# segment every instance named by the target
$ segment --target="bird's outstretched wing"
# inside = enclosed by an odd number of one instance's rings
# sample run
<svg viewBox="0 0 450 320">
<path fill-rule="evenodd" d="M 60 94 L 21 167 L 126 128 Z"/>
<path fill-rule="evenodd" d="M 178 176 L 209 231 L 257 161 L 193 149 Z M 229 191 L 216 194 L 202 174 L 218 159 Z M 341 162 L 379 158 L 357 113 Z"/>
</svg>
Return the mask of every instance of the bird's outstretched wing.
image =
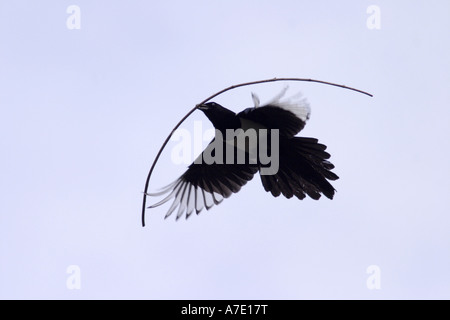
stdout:
<svg viewBox="0 0 450 320">
<path fill-rule="evenodd" d="M 291 138 L 303 129 L 311 113 L 309 104 L 305 98 L 298 94 L 288 99 L 282 99 L 287 90 L 287 86 L 283 91 L 270 101 L 259 107 L 259 98 L 252 94 L 255 105 L 255 107 L 246 109 L 238 114 L 238 116 L 242 121 L 249 120 L 255 123 L 257 123 L 269 129 L 278 129 L 280 136 Z"/>
<path fill-rule="evenodd" d="M 220 164 L 214 163 L 210 164 L 202 163 L 197 164 L 196 161 L 189 166 L 187 171 L 179 178 L 159 192 L 155 193 L 148 193 L 149 196 L 156 196 L 168 194 L 164 199 L 148 208 L 154 208 L 172 200 L 172 204 L 164 218 L 168 217 L 178 208 L 176 216 L 177 221 L 186 212 L 186 219 L 195 211 L 197 215 L 204 207 L 208 210 L 214 205 L 221 203 L 224 198 L 228 198 L 233 193 L 237 193 L 258 171 L 257 165 L 243 164 Z"/>
<path fill-rule="evenodd" d="M 278 129 L 280 137 L 279 144 L 279 169 L 274 175 L 261 175 L 261 180 L 265 190 L 276 197 L 281 194 L 288 198 L 295 196 L 299 199 L 304 199 L 307 195 L 313 199 L 319 199 L 322 194 L 331 200 L 335 194 L 335 190 L 328 180 L 337 180 L 338 176 L 330 171 L 335 167 L 329 160 L 330 154 L 326 152 L 326 146 L 314 138 L 295 137 L 296 134 L 302 130 L 310 116 L 310 108 L 308 102 L 299 95 L 294 99 L 282 99 L 287 89 L 287 86 L 279 95 L 259 108 L 259 99 L 253 95 L 255 107 L 247 109 L 237 115 L 246 121 L 260 124 L 269 129 Z"/>
</svg>

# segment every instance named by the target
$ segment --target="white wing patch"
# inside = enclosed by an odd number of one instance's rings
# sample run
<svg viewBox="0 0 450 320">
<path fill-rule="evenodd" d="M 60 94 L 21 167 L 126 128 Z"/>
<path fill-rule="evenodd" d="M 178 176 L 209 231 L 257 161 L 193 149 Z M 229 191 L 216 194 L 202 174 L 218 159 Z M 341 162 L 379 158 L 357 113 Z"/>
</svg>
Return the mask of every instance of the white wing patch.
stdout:
<svg viewBox="0 0 450 320">
<path fill-rule="evenodd" d="M 214 205 L 216 205 L 222 202 L 224 198 L 223 196 L 214 192 L 212 193 L 208 192 L 201 188 L 179 178 L 176 181 L 165 187 L 160 192 L 150 193 L 146 193 L 147 196 L 158 196 L 169 193 L 164 199 L 148 207 L 149 208 L 155 208 L 173 199 L 172 204 L 165 216 L 166 219 L 178 208 L 176 219 L 177 221 L 186 212 L 186 219 L 195 211 L 198 215 L 205 207 L 207 211 Z"/>
<path fill-rule="evenodd" d="M 252 92 L 251 95 L 252 93 L 252 99 L 254 104 L 254 108 L 256 108 L 260 106 L 260 102 L 259 98 L 256 94 Z"/>
<path fill-rule="evenodd" d="M 268 106 L 275 106 L 289 111 L 305 122 L 310 118 L 311 111 L 310 106 L 306 98 L 300 92 L 288 98 L 283 99 L 289 87 L 290 86 L 285 86 L 280 93 L 273 98 L 268 102 L 262 105 L 261 107 Z M 260 107 L 259 99 L 256 94 L 252 93 L 252 98 L 256 107 Z"/>
</svg>

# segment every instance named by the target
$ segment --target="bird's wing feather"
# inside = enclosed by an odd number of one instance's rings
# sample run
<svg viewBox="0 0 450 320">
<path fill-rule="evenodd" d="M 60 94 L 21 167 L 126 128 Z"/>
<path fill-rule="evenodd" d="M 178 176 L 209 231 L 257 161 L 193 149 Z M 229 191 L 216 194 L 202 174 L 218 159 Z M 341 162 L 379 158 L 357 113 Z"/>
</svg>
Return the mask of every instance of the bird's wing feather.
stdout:
<svg viewBox="0 0 450 320">
<path fill-rule="evenodd" d="M 176 219 L 178 219 L 185 213 L 187 218 L 195 211 L 198 215 L 205 207 L 208 211 L 214 205 L 220 204 L 224 199 L 239 191 L 243 185 L 253 178 L 254 174 L 258 172 L 258 168 L 256 165 L 242 164 L 219 164 L 193 163 L 182 176 L 161 191 L 156 193 L 148 193 L 149 196 L 156 196 L 168 194 L 165 198 L 148 208 L 153 208 L 161 205 L 171 200 L 173 201 L 166 215 L 168 217 L 178 208 Z"/>
<path fill-rule="evenodd" d="M 309 104 L 305 98 L 302 98 L 300 94 L 285 100 L 281 99 L 286 90 L 284 90 L 276 97 L 266 104 L 260 107 L 249 108 L 239 113 L 238 117 L 258 123 L 269 129 L 279 129 L 279 136 L 292 137 L 302 130 L 310 116 L 310 108 Z"/>
</svg>

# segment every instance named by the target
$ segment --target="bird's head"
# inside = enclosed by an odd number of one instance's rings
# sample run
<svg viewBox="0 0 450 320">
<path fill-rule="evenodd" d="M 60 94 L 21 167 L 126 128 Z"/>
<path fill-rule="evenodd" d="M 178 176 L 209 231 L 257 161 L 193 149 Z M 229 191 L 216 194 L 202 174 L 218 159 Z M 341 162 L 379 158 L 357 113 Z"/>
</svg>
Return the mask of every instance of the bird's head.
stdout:
<svg viewBox="0 0 450 320">
<path fill-rule="evenodd" d="M 203 111 L 203 112 L 207 111 L 211 111 L 215 109 L 217 109 L 224 108 L 218 104 L 214 102 L 209 102 L 207 103 L 202 104 L 197 107 L 198 109 Z"/>
<path fill-rule="evenodd" d="M 216 129 L 223 130 L 230 128 L 234 128 L 238 125 L 236 123 L 240 121 L 235 117 L 235 113 L 217 103 L 213 102 L 209 102 L 197 106 L 197 108 L 203 112 L 213 124 Z"/>
</svg>

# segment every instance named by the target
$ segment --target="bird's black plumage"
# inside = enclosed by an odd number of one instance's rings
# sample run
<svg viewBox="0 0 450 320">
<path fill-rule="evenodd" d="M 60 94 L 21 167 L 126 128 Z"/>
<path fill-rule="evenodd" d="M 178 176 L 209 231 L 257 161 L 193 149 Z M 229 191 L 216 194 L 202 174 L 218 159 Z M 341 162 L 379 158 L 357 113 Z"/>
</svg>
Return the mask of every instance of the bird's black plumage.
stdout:
<svg viewBox="0 0 450 320">
<path fill-rule="evenodd" d="M 314 138 L 298 137 L 294 136 L 303 129 L 310 114 L 309 106 L 304 99 L 294 102 L 281 100 L 285 90 L 281 94 L 265 105 L 259 107 L 259 100 L 254 96 L 255 107 L 246 109 L 238 114 L 213 102 L 207 103 L 199 107 L 213 124 L 216 130 L 216 138 L 210 143 L 199 157 L 209 154 L 215 155 L 215 149 L 211 149 L 217 143 L 223 143 L 223 150 L 229 150 L 230 140 L 220 140 L 217 131 L 225 138 L 227 129 L 241 129 L 245 130 L 254 129 L 265 129 L 269 132 L 274 129 L 278 130 L 278 170 L 272 174 L 263 174 L 263 168 L 267 167 L 258 156 L 251 161 L 249 146 L 245 148 L 245 163 L 238 162 L 237 156 L 239 147 L 235 141 L 231 142 L 234 157 L 232 163 L 226 159 L 226 151 L 219 161 L 210 164 L 195 160 L 181 177 L 158 193 L 148 194 L 154 196 L 168 194 L 165 198 L 150 207 L 156 207 L 174 199 L 165 217 L 169 217 L 177 209 L 177 220 L 185 213 L 188 218 L 194 211 L 198 214 L 203 208 L 209 209 L 238 191 L 259 172 L 264 189 L 277 198 L 281 194 L 287 198 L 296 197 L 301 200 L 307 196 L 317 200 L 323 195 L 330 199 L 334 196 L 335 190 L 328 180 L 335 180 L 339 177 L 331 171 L 335 166 L 328 161 L 330 154 L 326 152 L 326 146 L 320 143 Z M 275 152 L 269 146 L 269 153 Z M 269 141 L 266 145 L 271 146 L 269 133 Z"/>
</svg>

